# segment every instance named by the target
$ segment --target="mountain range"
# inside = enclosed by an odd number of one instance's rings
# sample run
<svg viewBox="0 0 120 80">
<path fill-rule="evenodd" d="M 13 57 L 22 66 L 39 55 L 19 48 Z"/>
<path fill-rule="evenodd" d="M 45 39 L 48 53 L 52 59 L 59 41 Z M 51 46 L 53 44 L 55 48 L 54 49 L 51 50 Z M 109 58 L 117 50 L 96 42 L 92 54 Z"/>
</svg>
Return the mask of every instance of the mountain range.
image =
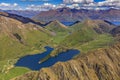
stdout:
<svg viewBox="0 0 120 80">
<path fill-rule="evenodd" d="M 21 16 L 31 18 L 36 15 L 40 13 L 40 11 L 27 10 L 4 10 L 4 11 L 12 14 L 16 14 Z"/>
<path fill-rule="evenodd" d="M 120 14 L 119 16 L 120 12 L 120 11 L 119 9 L 115 9 L 101 10 L 93 10 L 79 9 L 62 8 L 60 8 L 58 9 L 46 11 L 43 11 L 36 15 L 32 17 L 32 19 L 40 21 L 48 22 L 50 21 L 59 20 L 61 22 L 70 22 L 81 21 L 87 19 L 97 19 L 111 21 L 115 21 L 113 20 L 119 21 L 120 19 Z"/>
</svg>

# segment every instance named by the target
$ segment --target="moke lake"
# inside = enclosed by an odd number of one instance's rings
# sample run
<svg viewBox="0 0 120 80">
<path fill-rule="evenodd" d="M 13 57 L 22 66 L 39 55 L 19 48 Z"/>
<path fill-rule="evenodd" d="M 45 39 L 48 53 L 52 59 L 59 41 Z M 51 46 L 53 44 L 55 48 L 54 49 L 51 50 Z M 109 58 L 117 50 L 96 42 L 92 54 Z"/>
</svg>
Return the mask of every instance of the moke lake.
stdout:
<svg viewBox="0 0 120 80">
<path fill-rule="evenodd" d="M 19 59 L 15 65 L 16 66 L 22 67 L 26 67 L 32 70 L 40 70 L 42 68 L 49 67 L 60 61 L 60 62 L 64 62 L 70 60 L 71 59 L 76 55 L 80 53 L 80 51 L 78 50 L 68 50 L 67 52 L 63 52 L 59 54 L 55 57 L 52 57 L 46 60 L 45 62 L 39 63 L 41 59 L 45 58 L 45 57 L 51 53 L 51 51 L 55 50 L 54 49 L 50 47 L 46 46 L 48 47 L 44 47 L 46 48 L 46 51 L 42 53 L 33 55 L 28 55 L 23 57 Z"/>
</svg>

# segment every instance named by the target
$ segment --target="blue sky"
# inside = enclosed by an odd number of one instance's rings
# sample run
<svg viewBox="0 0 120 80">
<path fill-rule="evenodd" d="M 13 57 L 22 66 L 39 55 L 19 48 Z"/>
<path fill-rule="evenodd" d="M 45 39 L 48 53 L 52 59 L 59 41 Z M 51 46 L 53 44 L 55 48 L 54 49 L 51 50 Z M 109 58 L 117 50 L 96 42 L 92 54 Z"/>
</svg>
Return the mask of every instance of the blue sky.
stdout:
<svg viewBox="0 0 120 80">
<path fill-rule="evenodd" d="M 106 0 L 95 0 L 93 1 L 98 2 L 104 1 Z"/>
<path fill-rule="evenodd" d="M 89 9 L 87 8 L 91 9 L 95 8 L 97 9 L 101 7 L 102 8 L 105 6 L 109 6 L 113 8 L 114 7 L 120 8 L 120 0 L 0 0 L 0 9 L 6 9 L 4 10 L 8 9 L 6 10 L 10 9 L 8 10 L 13 9 L 31 9 L 35 10 L 33 9 L 38 10 L 47 10 L 52 9 L 65 7 L 76 8 L 80 9 L 82 8 Z"/>
<path fill-rule="evenodd" d="M 26 0 L 22 1 L 24 0 L 0 0 L 0 3 L 9 3 L 13 4 L 14 3 L 18 3 L 20 5 L 24 6 L 33 4 L 38 5 L 45 3 L 59 4 L 63 2 L 62 0 L 32 0 L 34 1 Z M 103 0 L 93 0 L 96 2 L 105 1 Z"/>
</svg>

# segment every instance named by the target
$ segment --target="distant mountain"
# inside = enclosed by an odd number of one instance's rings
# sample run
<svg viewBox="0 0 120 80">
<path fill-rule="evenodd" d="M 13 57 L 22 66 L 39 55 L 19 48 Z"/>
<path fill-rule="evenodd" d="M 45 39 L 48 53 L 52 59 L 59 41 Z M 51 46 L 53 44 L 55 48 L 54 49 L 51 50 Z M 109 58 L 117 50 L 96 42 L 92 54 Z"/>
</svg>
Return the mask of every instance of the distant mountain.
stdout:
<svg viewBox="0 0 120 80">
<path fill-rule="evenodd" d="M 6 10 L 4 11 L 12 14 L 22 15 L 20 16 L 31 18 L 36 15 L 40 13 L 40 11 L 27 10 Z"/>
<path fill-rule="evenodd" d="M 51 21 L 58 20 L 61 22 L 69 22 L 82 21 L 82 20 L 90 18 L 91 19 L 98 19 L 112 21 L 116 20 L 120 20 L 120 16 L 119 13 L 120 15 L 120 10 L 115 9 L 103 10 L 93 10 L 79 9 L 80 10 L 76 9 L 65 8 L 61 8 L 59 9 L 53 10 L 40 12 L 40 13 L 33 17 L 34 20 L 38 20 L 47 22 Z"/>
</svg>

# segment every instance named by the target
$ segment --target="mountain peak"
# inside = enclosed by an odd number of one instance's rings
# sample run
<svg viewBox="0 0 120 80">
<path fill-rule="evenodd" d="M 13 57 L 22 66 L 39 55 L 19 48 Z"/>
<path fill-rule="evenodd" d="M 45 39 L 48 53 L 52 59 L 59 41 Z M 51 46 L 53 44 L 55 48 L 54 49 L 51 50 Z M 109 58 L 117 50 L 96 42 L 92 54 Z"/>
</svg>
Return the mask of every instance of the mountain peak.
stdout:
<svg viewBox="0 0 120 80">
<path fill-rule="evenodd" d="M 73 25 L 72 24 L 72 28 L 74 28 L 75 30 L 79 30 L 83 29 L 82 30 L 86 29 L 90 28 L 88 29 L 93 29 L 94 30 L 98 33 L 107 33 L 111 31 L 115 26 L 110 24 L 111 23 L 106 22 L 102 20 L 94 20 L 89 19 L 85 20 L 83 22 L 79 22 Z"/>
<path fill-rule="evenodd" d="M 61 23 L 57 20 L 53 20 L 55 21 L 51 21 L 54 23 Z"/>
<path fill-rule="evenodd" d="M 67 28 L 69 27 L 67 27 L 59 21 L 57 20 L 55 20 L 51 22 L 47 25 L 54 25 L 54 27 L 58 27 Z"/>
<path fill-rule="evenodd" d="M 52 21 L 48 23 L 48 24 L 44 27 L 49 30 L 57 33 L 60 32 L 66 31 L 68 27 L 64 25 L 60 22 L 57 20 L 53 21 Z"/>
</svg>

